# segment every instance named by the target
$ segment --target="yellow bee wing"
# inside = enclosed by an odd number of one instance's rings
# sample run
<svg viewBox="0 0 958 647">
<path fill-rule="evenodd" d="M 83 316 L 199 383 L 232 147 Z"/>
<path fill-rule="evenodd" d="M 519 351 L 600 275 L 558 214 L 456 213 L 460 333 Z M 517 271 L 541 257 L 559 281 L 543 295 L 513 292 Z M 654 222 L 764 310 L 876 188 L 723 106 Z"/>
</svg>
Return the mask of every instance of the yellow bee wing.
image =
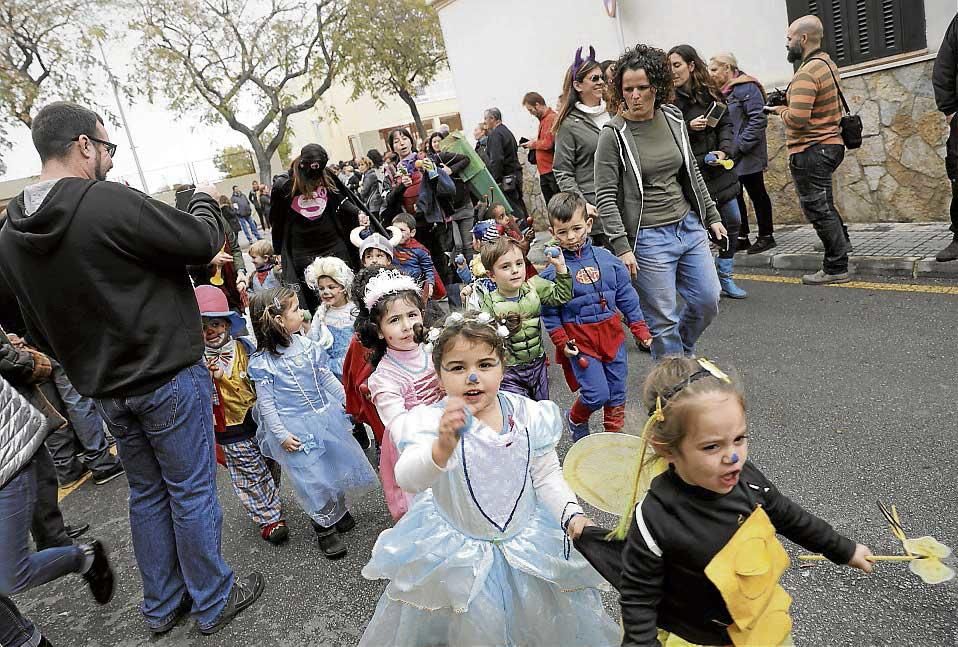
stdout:
<svg viewBox="0 0 958 647">
<path fill-rule="evenodd" d="M 955 571 L 943 563 L 937 557 L 927 557 L 925 558 L 912 560 L 909 565 L 910 570 L 917 575 L 925 582 L 929 584 L 938 584 L 955 578 Z"/>
<path fill-rule="evenodd" d="M 598 433 L 589 435 L 575 443 L 566 455 L 563 465 L 563 471 L 566 481 L 577 495 L 596 508 L 617 515 L 623 514 L 631 502 L 640 458 L 642 441 L 639 437 L 624 433 Z M 665 470 L 667 466 L 664 460 L 658 458 L 644 467 L 639 488 L 639 499 L 648 488 L 653 478 Z"/>
<path fill-rule="evenodd" d="M 945 558 L 951 554 L 951 549 L 930 536 L 922 536 L 924 537 L 904 539 L 903 543 L 906 549 L 912 553 L 926 557 Z"/>
</svg>

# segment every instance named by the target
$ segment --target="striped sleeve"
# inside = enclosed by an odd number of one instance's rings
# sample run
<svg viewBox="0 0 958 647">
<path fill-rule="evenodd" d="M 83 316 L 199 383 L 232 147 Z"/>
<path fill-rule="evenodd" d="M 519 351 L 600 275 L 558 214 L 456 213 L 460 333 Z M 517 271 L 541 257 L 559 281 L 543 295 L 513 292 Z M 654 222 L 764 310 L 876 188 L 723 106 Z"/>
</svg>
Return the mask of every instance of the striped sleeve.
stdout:
<svg viewBox="0 0 958 647">
<path fill-rule="evenodd" d="M 797 72 L 789 87 L 787 109 L 780 114 L 786 126 L 789 151 L 793 152 L 804 149 L 814 143 L 840 143 L 839 124 L 842 114 L 837 85 L 833 79 L 830 64 L 819 58 L 808 62 Z"/>
</svg>

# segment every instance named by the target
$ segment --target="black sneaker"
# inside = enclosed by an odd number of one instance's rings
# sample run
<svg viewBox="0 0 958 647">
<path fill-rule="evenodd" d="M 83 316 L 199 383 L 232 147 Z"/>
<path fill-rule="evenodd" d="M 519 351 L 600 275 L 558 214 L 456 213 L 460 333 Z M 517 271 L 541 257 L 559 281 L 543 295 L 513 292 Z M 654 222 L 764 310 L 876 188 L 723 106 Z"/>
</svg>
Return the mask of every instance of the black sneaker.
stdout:
<svg viewBox="0 0 958 647">
<path fill-rule="evenodd" d="M 329 528 L 316 525 L 314 527 L 316 532 L 319 548 L 328 559 L 333 560 L 343 558 L 347 553 L 347 547 L 340 536 L 335 527 Z"/>
<path fill-rule="evenodd" d="M 89 524 L 80 524 L 75 526 L 69 525 L 64 526 L 64 529 L 68 537 L 72 539 L 77 539 L 89 530 L 90 526 Z"/>
<path fill-rule="evenodd" d="M 337 532 L 342 533 L 348 532 L 355 528 L 356 522 L 348 511 L 345 514 L 334 526 Z"/>
<path fill-rule="evenodd" d="M 213 635 L 230 623 L 237 615 L 255 602 L 261 595 L 265 587 L 265 578 L 261 573 L 253 572 L 242 580 L 235 580 L 224 608 L 216 622 L 206 629 L 200 628 L 200 632 L 204 635 Z"/>
<path fill-rule="evenodd" d="M 114 575 L 110 565 L 106 548 L 100 541 L 94 540 L 89 545 L 92 549 L 94 554 L 93 563 L 89 570 L 81 575 L 89 586 L 94 598 L 98 604 L 105 605 L 112 599 L 114 592 Z"/>
<path fill-rule="evenodd" d="M 365 450 L 369 449 L 370 445 L 370 440 L 365 425 L 362 423 L 356 423 L 353 428 L 353 435 L 356 440 L 362 449 Z"/>
<path fill-rule="evenodd" d="M 750 249 L 751 243 L 750 239 L 747 237 L 738 237 L 736 243 L 736 253 L 740 253 Z"/>
<path fill-rule="evenodd" d="M 122 465 L 118 463 L 117 465 L 103 472 L 95 473 L 93 477 L 94 483 L 97 485 L 101 485 L 106 484 L 124 474 L 125 470 Z"/>
<path fill-rule="evenodd" d="M 773 248 L 777 247 L 777 243 L 772 236 L 759 236 L 756 240 L 747 250 L 747 254 L 750 255 L 761 253 Z"/>
<path fill-rule="evenodd" d="M 165 634 L 171 630 L 180 622 L 190 614 L 194 602 L 188 593 L 183 596 L 180 603 L 176 608 L 172 616 L 167 622 L 155 627 L 150 627 L 151 632 L 155 635 Z"/>
</svg>

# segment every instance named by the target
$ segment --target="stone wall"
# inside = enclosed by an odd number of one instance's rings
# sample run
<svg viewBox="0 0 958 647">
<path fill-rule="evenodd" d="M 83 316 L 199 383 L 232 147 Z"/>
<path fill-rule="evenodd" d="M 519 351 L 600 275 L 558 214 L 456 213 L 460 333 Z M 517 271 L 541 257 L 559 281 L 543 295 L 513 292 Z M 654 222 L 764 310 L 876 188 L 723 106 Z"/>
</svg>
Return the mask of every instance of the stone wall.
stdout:
<svg viewBox="0 0 958 647">
<path fill-rule="evenodd" d="M 846 152 L 845 160 L 835 175 L 835 202 L 844 218 L 850 222 L 914 222 L 947 220 L 951 192 L 944 168 L 945 142 L 949 132 L 944 117 L 936 109 L 931 79 L 933 60 L 841 80 L 843 89 L 852 111 L 862 116 L 864 141 L 860 149 Z M 770 160 L 766 183 L 773 202 L 775 223 L 804 222 L 790 176 L 782 121 L 770 115 L 767 134 Z"/>
</svg>

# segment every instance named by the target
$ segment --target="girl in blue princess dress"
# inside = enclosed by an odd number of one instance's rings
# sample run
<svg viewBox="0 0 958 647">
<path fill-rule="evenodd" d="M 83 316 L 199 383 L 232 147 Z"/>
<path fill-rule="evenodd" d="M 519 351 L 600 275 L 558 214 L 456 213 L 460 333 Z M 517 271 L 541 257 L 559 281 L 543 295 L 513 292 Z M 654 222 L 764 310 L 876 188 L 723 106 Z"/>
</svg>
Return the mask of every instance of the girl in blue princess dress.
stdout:
<svg viewBox="0 0 958 647">
<path fill-rule="evenodd" d="M 619 626 L 605 613 L 598 590 L 604 580 L 567 541 L 591 524 L 564 479 L 555 449 L 562 432 L 562 414 L 552 401 L 537 402 L 499 389 L 505 366 L 504 330 L 496 327 L 488 314 L 452 314 L 434 342 L 433 361 L 448 398 L 434 404 L 414 407 L 391 432 L 401 451 L 395 478 L 404 491 L 420 492 L 403 519 L 380 535 L 362 574 L 368 579 L 390 580 L 360 642 L 359 647 L 464 645 L 509 646 L 531 645 L 608 647 L 620 644 Z"/>
<path fill-rule="evenodd" d="M 342 381 L 344 358 L 354 331 L 354 323 L 357 313 L 355 306 L 348 300 L 354 277 L 352 270 L 339 257 L 318 257 L 305 269 L 305 279 L 308 286 L 316 292 L 320 303 L 315 313 L 307 336 L 321 345 L 329 355 L 331 372 Z"/>
<path fill-rule="evenodd" d="M 271 289 L 255 294 L 250 304 L 258 350 L 249 358 L 248 375 L 256 386 L 259 423 L 257 438 L 263 453 L 280 463 L 291 483 L 298 502 L 311 518 L 318 538 L 319 547 L 327 558 L 334 559 L 345 556 L 347 549 L 340 535 L 356 526 L 347 508 L 346 496 L 356 497 L 379 488 L 378 480 L 367 458 L 351 434 L 351 425 L 343 409 L 344 389 L 329 368 L 326 353 L 314 342 L 298 333 L 304 323 L 296 293 L 284 287 Z"/>
</svg>

